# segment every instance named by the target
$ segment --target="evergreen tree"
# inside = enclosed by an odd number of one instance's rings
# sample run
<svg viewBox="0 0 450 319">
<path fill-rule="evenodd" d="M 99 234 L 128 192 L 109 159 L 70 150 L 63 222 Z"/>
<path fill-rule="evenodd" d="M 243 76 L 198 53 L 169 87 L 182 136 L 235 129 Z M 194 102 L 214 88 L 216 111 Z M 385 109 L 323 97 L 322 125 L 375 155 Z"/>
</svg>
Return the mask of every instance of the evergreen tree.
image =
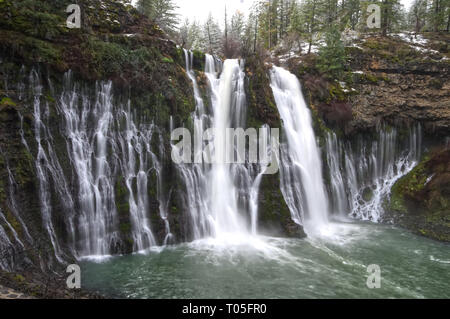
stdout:
<svg viewBox="0 0 450 319">
<path fill-rule="evenodd" d="M 411 29 L 413 29 L 416 34 L 420 32 L 425 25 L 426 23 L 427 5 L 427 1 L 425 0 L 415 0 L 412 5 L 409 11 L 407 19 L 408 19 L 408 24 Z"/>
<path fill-rule="evenodd" d="M 174 0 L 139 0 L 137 4 L 138 10 L 147 16 L 163 30 L 167 33 L 174 34 L 177 29 L 178 22 L 178 16 L 175 11 L 178 7 L 175 5 Z"/>
<path fill-rule="evenodd" d="M 341 8 L 341 24 L 347 27 L 347 26 L 352 30 L 356 30 L 357 27 L 360 21 L 362 14 L 362 10 L 360 0 L 345 0 L 347 1 L 342 1 Z"/>
<path fill-rule="evenodd" d="M 429 11 L 429 23 L 431 27 L 430 29 L 435 32 L 446 30 L 447 32 L 449 31 L 450 17 L 450 0 L 431 0 L 431 5 Z"/>
<path fill-rule="evenodd" d="M 190 22 L 189 19 L 186 19 L 180 27 L 177 39 L 177 43 L 184 48 L 188 49 L 199 50 L 203 50 L 202 41 L 203 41 L 202 34 L 202 28 L 197 21 Z"/>
<path fill-rule="evenodd" d="M 333 78 L 339 79 L 342 75 L 344 70 L 346 59 L 345 49 L 341 37 L 339 30 L 336 26 L 331 26 L 325 34 L 325 44 L 319 48 L 318 67 L 320 71 L 324 73 Z"/>
<path fill-rule="evenodd" d="M 207 20 L 203 26 L 203 37 L 202 37 L 204 45 L 204 51 L 210 54 L 217 55 L 221 53 L 222 32 L 218 23 L 216 22 L 211 13 L 210 13 Z"/>
<path fill-rule="evenodd" d="M 380 4 L 381 10 L 381 27 L 382 35 L 385 36 L 390 32 L 394 30 L 402 21 L 403 15 L 403 11 L 402 6 L 399 0 L 382 0 Z"/>
</svg>

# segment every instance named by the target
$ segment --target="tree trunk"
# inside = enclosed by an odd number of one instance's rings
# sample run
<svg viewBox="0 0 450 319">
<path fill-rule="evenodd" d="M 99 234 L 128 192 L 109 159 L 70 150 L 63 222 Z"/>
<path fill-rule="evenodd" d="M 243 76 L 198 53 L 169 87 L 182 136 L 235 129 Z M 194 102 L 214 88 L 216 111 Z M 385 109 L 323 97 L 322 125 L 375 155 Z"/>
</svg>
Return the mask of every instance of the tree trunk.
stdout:
<svg viewBox="0 0 450 319">
<path fill-rule="evenodd" d="M 439 21 L 438 16 L 439 18 L 439 10 L 440 12 L 439 4 L 439 0 L 435 0 L 434 17 L 434 32 L 436 32 L 438 31 Z"/>
<path fill-rule="evenodd" d="M 311 53 L 312 41 L 315 25 L 315 16 L 316 0 L 313 0 L 312 17 L 311 16 L 310 33 L 309 46 L 308 50 L 308 54 L 310 54 Z"/>
<path fill-rule="evenodd" d="M 447 26 L 446 31 L 449 32 L 450 30 L 450 11 L 448 17 L 447 22 Z"/>
<path fill-rule="evenodd" d="M 382 21 L 382 26 L 381 24 L 382 30 L 382 36 L 387 36 L 388 23 L 389 13 L 390 13 L 389 6 L 389 0 L 384 0 L 383 2 L 384 8 L 383 6 Z"/>
</svg>

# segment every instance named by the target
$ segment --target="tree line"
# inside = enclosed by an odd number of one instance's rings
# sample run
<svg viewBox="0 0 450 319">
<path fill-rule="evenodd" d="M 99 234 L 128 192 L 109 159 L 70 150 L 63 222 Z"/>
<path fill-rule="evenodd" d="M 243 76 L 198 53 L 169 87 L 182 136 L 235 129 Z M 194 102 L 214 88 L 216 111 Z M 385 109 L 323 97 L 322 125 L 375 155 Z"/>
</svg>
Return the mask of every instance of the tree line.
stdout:
<svg viewBox="0 0 450 319">
<path fill-rule="evenodd" d="M 437 32 L 449 32 L 450 26 L 450 0 L 415 0 L 408 11 L 403 6 L 399 0 L 378 0 L 372 1 L 350 0 L 255 0 L 250 12 L 246 14 L 238 11 L 229 13 L 225 6 L 221 22 L 211 15 L 203 22 L 187 19 L 180 21 L 180 17 L 176 13 L 177 6 L 173 0 L 138 0 L 138 9 L 156 23 L 180 45 L 186 48 L 199 50 L 213 54 L 228 57 L 245 56 L 261 50 L 271 50 L 280 45 L 293 45 L 308 52 L 319 41 L 334 38 L 332 33 L 348 30 L 360 32 L 378 32 L 384 35 L 395 32 L 403 31 L 422 32 L 430 31 Z M 367 10 L 369 4 L 378 4 L 381 10 L 380 29 L 368 29 L 367 20 L 370 14 Z"/>
</svg>

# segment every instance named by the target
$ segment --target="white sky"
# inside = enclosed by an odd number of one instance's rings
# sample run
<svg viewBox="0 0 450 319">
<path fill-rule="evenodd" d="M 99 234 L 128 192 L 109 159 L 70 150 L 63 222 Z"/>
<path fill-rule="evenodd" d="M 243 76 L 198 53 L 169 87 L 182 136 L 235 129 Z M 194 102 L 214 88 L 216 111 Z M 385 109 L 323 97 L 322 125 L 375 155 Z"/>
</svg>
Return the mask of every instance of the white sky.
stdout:
<svg viewBox="0 0 450 319">
<path fill-rule="evenodd" d="M 225 3 L 230 16 L 237 10 L 239 10 L 245 14 L 247 14 L 254 0 L 175 0 L 175 2 L 179 7 L 178 12 L 182 21 L 187 17 L 191 22 L 195 19 L 200 22 L 204 22 L 207 18 L 210 12 L 212 13 L 216 20 L 218 20 L 222 25 L 222 21 L 224 18 Z M 407 8 L 412 4 L 413 0 L 401 0 L 402 4 Z"/>
<path fill-rule="evenodd" d="M 187 17 L 191 22 L 195 19 L 200 22 L 204 22 L 207 18 L 210 12 L 211 12 L 215 19 L 222 23 L 222 21 L 224 18 L 224 10 L 226 5 L 229 16 L 230 16 L 237 10 L 241 11 L 242 13 L 247 14 L 254 0 L 175 0 L 175 2 L 179 7 L 178 12 L 182 17 L 181 21 Z"/>
</svg>

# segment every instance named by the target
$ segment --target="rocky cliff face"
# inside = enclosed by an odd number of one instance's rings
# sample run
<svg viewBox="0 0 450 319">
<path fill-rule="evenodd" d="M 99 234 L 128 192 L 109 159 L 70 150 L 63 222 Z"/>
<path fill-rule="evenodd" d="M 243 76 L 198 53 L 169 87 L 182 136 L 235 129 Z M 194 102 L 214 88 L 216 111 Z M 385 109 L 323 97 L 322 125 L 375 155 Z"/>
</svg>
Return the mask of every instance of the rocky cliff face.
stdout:
<svg viewBox="0 0 450 319">
<path fill-rule="evenodd" d="M 188 121 L 195 105 L 192 85 L 184 71 L 184 53 L 156 27 L 134 9 L 121 3 L 92 0 L 82 2 L 83 30 L 65 28 L 65 10 L 67 4 L 63 1 L 1 1 L 0 6 L 0 40 L 2 44 L 0 52 L 0 151 L 0 172 L 2 179 L 0 186 L 0 210 L 5 218 L 0 219 L 0 223 L 12 245 L 1 246 L 1 257 L 7 259 L 4 265 L 18 269 L 37 266 L 42 269 L 58 267 L 54 239 L 48 236 L 49 224 L 58 239 L 59 253 L 66 262 L 74 258 L 69 228 L 68 209 L 78 210 L 61 193 L 78 193 L 80 188 L 66 141 L 67 124 L 60 104 L 68 89 L 85 98 L 84 104 L 95 105 L 98 101 L 97 89 L 110 83 L 113 89 L 111 95 L 119 125 L 125 125 L 122 116 L 128 105 L 139 123 L 146 121 L 159 129 L 149 142 L 162 163 L 160 179 L 164 181 L 161 186 L 171 196 L 165 200 L 175 240 L 180 241 L 189 236 L 178 223 L 182 223 L 182 201 L 176 190 L 172 191 L 167 181 L 177 180 L 177 175 L 170 160 L 169 122 L 171 114 L 173 124 L 179 126 Z M 134 244 L 131 232 L 129 193 L 123 176 L 118 174 L 114 182 L 114 195 L 118 218 L 119 240 L 112 244 L 112 253 L 130 253 Z M 62 173 L 66 178 L 61 189 L 61 176 L 48 174 L 48 202 L 52 208 L 51 221 L 47 220 L 41 213 L 42 199 L 38 196 L 42 186 L 39 177 L 41 166 Z M 157 177 L 154 172 L 148 175 L 148 204 L 151 210 L 159 211 L 160 201 L 157 189 Z M 152 220 L 156 241 L 162 243 L 167 235 L 166 222 L 159 217 Z M 43 161 L 35 161 L 39 153 L 37 131 L 42 134 Z M 36 119 L 36 101 L 39 106 L 40 121 Z M 96 126 L 95 119 L 87 129 L 87 133 Z M 196 67 L 200 64 L 201 56 L 196 55 Z M 114 152 L 108 148 L 108 158 Z M 37 127 L 41 120 L 44 126 Z"/>
<path fill-rule="evenodd" d="M 373 130 L 381 121 L 397 125 L 421 122 L 427 133 L 442 136 L 449 135 L 450 116 L 449 77 L 450 67 L 448 34 L 428 35 L 428 40 L 422 39 L 420 45 L 414 44 L 414 39 L 396 36 L 386 37 L 369 37 L 356 40 L 346 47 L 347 57 L 347 69 L 341 80 L 330 79 L 316 69 L 316 58 L 314 54 L 292 58 L 284 63 L 302 80 L 306 94 L 310 99 L 311 106 L 329 127 L 337 129 L 349 136 L 355 133 Z"/>
<path fill-rule="evenodd" d="M 315 116 L 315 129 L 323 144 L 327 133 L 331 130 L 337 133 L 343 143 L 355 144 L 360 138 L 368 142 L 376 140 L 376 134 L 381 124 L 400 128 L 400 138 L 405 128 L 420 124 L 424 131 L 424 159 L 413 171 L 396 183 L 391 191 L 393 197 L 387 200 L 385 222 L 392 222 L 409 229 L 418 234 L 440 240 L 448 241 L 450 211 L 448 207 L 449 195 L 447 191 L 446 179 L 448 158 L 447 151 L 435 151 L 447 148 L 450 134 L 450 64 L 449 53 L 450 39 L 448 34 L 427 34 L 415 36 L 401 34 L 388 37 L 369 37 L 355 40 L 346 47 L 347 57 L 347 69 L 341 80 L 332 79 L 316 70 L 316 55 L 312 54 L 288 59 L 285 64 L 302 79 L 303 89 Z M 328 171 L 326 164 L 323 170 Z"/>
<path fill-rule="evenodd" d="M 446 135 L 450 134 L 450 61 L 447 57 L 448 47 L 444 46 L 441 54 L 429 48 L 420 48 L 422 51 L 394 37 L 385 39 L 375 38 L 366 39 L 361 45 L 362 49 L 353 48 L 350 56 L 354 82 L 354 87 L 358 92 L 349 99 L 353 107 L 353 118 L 349 125 L 351 129 L 363 129 L 373 127 L 380 121 L 384 120 L 393 123 L 410 123 L 414 121 L 422 123 L 426 131 L 431 134 Z"/>
<path fill-rule="evenodd" d="M 190 191 L 184 188 L 180 175 L 171 159 L 170 126 L 192 128 L 191 114 L 195 108 L 193 85 L 186 74 L 184 53 L 155 26 L 133 8 L 120 2 L 92 0 L 81 1 L 83 25 L 81 30 L 65 28 L 65 7 L 71 1 L 0 1 L 0 61 L 0 218 L 0 225 L 5 232 L 6 245 L 0 245 L 0 258 L 5 261 L 2 268 L 19 271 L 39 271 L 58 270 L 62 264 L 72 262 L 82 247 L 76 237 L 81 238 L 82 223 L 71 231 L 74 221 L 80 218 L 79 213 L 84 198 L 93 195 L 82 191 L 79 168 L 74 166 L 77 157 L 85 155 L 73 153 L 74 132 L 78 141 L 89 144 L 95 155 L 101 141 L 97 137 L 107 131 L 106 138 L 117 137 L 120 142 L 107 142 L 104 152 L 107 164 L 107 170 L 90 154 L 80 161 L 101 170 L 108 180 L 106 184 L 99 182 L 99 191 L 114 200 L 110 203 L 95 202 L 96 208 L 108 205 L 102 211 L 115 211 L 117 215 L 104 226 L 112 231 L 105 243 L 112 254 L 126 254 L 136 250 L 137 240 L 131 229 L 138 227 L 131 217 L 134 202 L 129 199 L 143 191 L 151 214 L 150 222 L 156 244 L 184 242 L 193 239 L 184 193 Z M 273 99 L 266 70 L 258 61 L 250 62 L 246 70 L 247 76 L 246 88 L 249 106 L 248 127 L 259 127 L 265 123 L 279 128 L 280 121 Z M 304 236 L 301 226 L 294 224 L 279 188 L 279 176 L 275 175 L 262 181 L 260 200 L 263 205 L 260 226 L 271 234 L 297 236 Z M 146 170 L 146 189 L 135 181 L 126 180 L 127 164 L 132 160 L 127 152 L 125 132 L 133 131 L 132 124 L 139 130 L 130 141 L 136 149 L 135 166 L 144 165 Z M 205 55 L 194 51 L 193 67 L 201 93 L 208 109 L 208 85 L 203 71 Z M 150 148 L 156 158 L 142 158 L 138 156 L 140 147 Z M 100 121 L 104 120 L 103 114 L 112 117 L 104 129 L 96 132 Z M 85 127 L 76 123 L 84 111 L 86 119 Z M 63 103 L 68 105 L 74 101 L 75 109 L 62 108 Z M 78 127 L 78 131 L 67 132 L 69 127 Z M 106 105 L 112 109 L 104 114 Z M 90 183 L 98 183 L 94 178 Z"/>
</svg>

